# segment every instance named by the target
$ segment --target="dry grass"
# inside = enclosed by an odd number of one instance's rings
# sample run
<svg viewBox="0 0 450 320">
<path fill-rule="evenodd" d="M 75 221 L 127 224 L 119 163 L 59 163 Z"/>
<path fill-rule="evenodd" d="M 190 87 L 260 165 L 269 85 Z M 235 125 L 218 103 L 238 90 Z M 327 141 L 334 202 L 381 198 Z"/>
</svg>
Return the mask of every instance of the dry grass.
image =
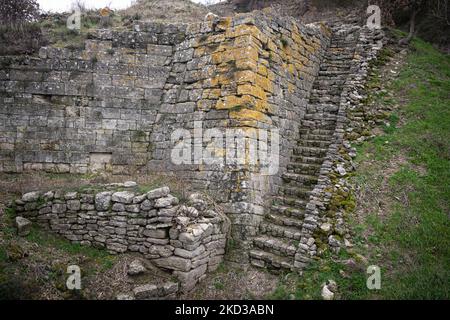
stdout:
<svg viewBox="0 0 450 320">
<path fill-rule="evenodd" d="M 244 271 L 240 266 L 230 265 L 226 263 L 219 266 L 217 271 L 207 276 L 192 292 L 181 297 L 181 299 L 221 300 L 240 300 L 257 299 L 255 300 L 266 299 L 271 294 L 278 281 L 278 276 L 261 269 L 250 268 Z"/>
<path fill-rule="evenodd" d="M 135 20 L 152 21 L 176 22 L 185 23 L 202 21 L 209 10 L 203 5 L 194 3 L 188 0 L 173 0 L 169 1 L 165 0 L 137 0 L 135 4 L 119 13 L 122 15 L 131 17 Z"/>
</svg>

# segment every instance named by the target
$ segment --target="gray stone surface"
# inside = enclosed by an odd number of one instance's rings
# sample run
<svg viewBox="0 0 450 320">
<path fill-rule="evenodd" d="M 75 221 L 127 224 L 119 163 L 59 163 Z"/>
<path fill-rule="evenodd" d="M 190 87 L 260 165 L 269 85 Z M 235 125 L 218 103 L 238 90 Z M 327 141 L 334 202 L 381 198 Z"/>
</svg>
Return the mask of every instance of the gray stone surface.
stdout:
<svg viewBox="0 0 450 320">
<path fill-rule="evenodd" d="M 31 221 L 23 217 L 19 216 L 18 215 L 15 219 L 15 223 L 18 233 L 19 236 L 25 236 L 29 234 L 31 229 L 32 223 Z"/>
<path fill-rule="evenodd" d="M 127 272 L 129 275 L 133 276 L 142 274 L 146 272 L 146 269 L 142 261 L 138 259 L 135 259 L 129 264 Z"/>
</svg>

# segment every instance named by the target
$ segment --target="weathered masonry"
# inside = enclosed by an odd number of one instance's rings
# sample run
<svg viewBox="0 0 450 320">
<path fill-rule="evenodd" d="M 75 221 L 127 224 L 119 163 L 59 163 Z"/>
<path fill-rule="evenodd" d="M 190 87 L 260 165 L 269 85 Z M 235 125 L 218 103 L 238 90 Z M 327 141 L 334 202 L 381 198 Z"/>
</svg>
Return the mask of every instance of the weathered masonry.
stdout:
<svg viewBox="0 0 450 320">
<path fill-rule="evenodd" d="M 325 221 L 323 214 L 330 201 L 333 182 L 330 176 L 343 161 L 339 150 L 346 145 L 345 134 L 352 130 L 348 114 L 359 101 L 370 60 L 376 57 L 382 35 L 365 27 L 346 25 L 327 26 L 323 24 L 304 25 L 292 19 L 248 14 L 185 25 L 170 25 L 155 23 L 140 23 L 131 31 L 100 30 L 87 41 L 84 50 L 74 51 L 49 47 L 41 49 L 39 57 L 13 61 L 3 58 L 0 76 L 0 172 L 21 172 L 32 170 L 79 173 L 102 170 L 114 173 L 155 172 L 171 173 L 191 182 L 195 189 L 205 189 L 214 194 L 232 223 L 231 236 L 239 250 L 235 260 L 232 251 L 227 258 L 241 262 L 246 261 L 258 266 L 294 269 L 303 267 L 317 252 L 316 231 Z M 237 151 L 248 150 L 250 142 L 263 139 L 255 133 L 257 129 L 279 129 L 279 170 L 273 175 L 262 174 L 259 164 L 209 164 L 195 162 L 179 165 L 171 161 L 175 143 L 171 134 L 178 129 L 187 129 L 192 135 L 213 128 L 225 133 L 227 129 L 239 129 L 247 140 L 243 147 L 231 140 L 227 142 L 227 147 Z M 192 147 L 207 146 L 212 142 L 207 139 L 191 139 Z M 332 224 L 327 244 L 338 247 L 340 240 L 334 237 Z M 224 153 L 222 149 L 214 149 L 215 154 Z"/>
<path fill-rule="evenodd" d="M 179 280 L 180 285 L 179 289 L 184 292 L 190 291 L 207 273 L 215 270 L 223 259 L 229 225 L 229 221 L 223 213 L 215 211 L 212 201 L 200 194 L 192 194 L 184 205 L 179 204 L 179 199 L 171 195 L 167 186 L 144 193 L 140 193 L 125 184 L 115 184 L 73 191 L 64 191 L 33 192 L 25 194 L 15 202 L 16 212 L 24 217 L 32 220 L 41 226 L 74 242 L 105 249 L 114 254 L 129 252 L 139 253 L 159 267 L 169 271 Z"/>
</svg>

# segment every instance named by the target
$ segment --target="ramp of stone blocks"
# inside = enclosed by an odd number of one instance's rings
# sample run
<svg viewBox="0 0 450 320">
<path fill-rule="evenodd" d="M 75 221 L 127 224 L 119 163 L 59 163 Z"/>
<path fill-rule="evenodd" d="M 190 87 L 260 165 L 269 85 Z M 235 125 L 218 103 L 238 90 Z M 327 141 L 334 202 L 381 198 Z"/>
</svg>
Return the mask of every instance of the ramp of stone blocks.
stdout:
<svg viewBox="0 0 450 320">
<path fill-rule="evenodd" d="M 308 224 L 305 220 L 305 212 L 312 193 L 319 181 L 321 170 L 327 158 L 329 148 L 333 141 L 341 98 L 346 81 L 350 73 L 359 34 L 359 27 L 342 26 L 333 29 L 331 42 L 320 65 L 320 69 L 314 83 L 306 113 L 300 125 L 299 139 L 293 150 L 287 170 L 283 175 L 283 183 L 274 197 L 272 205 L 266 214 L 260 228 L 261 234 L 254 239 L 253 248 L 250 252 L 251 262 L 254 266 L 294 270 L 301 263 L 309 261 L 309 256 L 315 255 L 315 251 L 305 253 L 305 257 L 297 255 L 298 247 L 304 245 L 304 240 L 308 241 L 310 246 L 314 249 L 314 239 L 305 237 L 305 228 Z"/>
</svg>

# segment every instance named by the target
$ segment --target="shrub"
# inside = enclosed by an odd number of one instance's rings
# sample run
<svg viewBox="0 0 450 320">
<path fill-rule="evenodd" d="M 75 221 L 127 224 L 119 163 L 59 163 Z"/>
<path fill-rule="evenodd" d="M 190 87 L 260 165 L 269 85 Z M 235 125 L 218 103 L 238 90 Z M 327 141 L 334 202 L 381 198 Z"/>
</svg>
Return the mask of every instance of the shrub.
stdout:
<svg viewBox="0 0 450 320">
<path fill-rule="evenodd" d="M 39 14 L 39 6 L 36 0 L 2 0 L 2 4 L 0 7 L 0 20 L 2 25 L 19 25 L 36 20 Z"/>
</svg>

